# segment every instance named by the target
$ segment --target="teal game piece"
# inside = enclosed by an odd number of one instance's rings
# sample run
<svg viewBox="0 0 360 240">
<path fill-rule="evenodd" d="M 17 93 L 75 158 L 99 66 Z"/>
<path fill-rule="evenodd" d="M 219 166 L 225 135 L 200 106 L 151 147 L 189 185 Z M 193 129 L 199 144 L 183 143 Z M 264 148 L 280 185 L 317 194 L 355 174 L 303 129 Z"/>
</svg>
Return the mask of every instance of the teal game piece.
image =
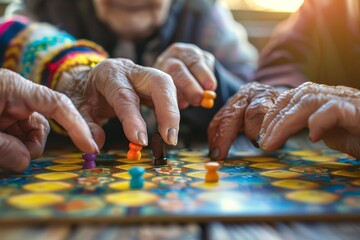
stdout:
<svg viewBox="0 0 360 240">
<path fill-rule="evenodd" d="M 144 181 L 143 176 L 145 172 L 145 169 L 142 167 L 132 167 L 129 171 L 130 177 L 131 175 L 130 185 L 130 189 L 142 189 L 144 184 Z"/>
</svg>

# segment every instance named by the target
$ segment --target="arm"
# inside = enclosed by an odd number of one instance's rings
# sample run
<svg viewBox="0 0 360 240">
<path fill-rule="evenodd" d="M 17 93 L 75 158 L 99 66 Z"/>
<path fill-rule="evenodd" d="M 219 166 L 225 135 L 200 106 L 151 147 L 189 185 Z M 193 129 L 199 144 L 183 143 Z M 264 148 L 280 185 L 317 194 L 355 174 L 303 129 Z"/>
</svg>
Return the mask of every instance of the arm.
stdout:
<svg viewBox="0 0 360 240">
<path fill-rule="evenodd" d="M 321 10 L 317 11 L 318 7 L 314 2 L 310 0 L 305 2 L 301 8 L 287 20 L 278 26 L 275 31 L 271 40 L 262 52 L 260 57 L 259 68 L 255 75 L 255 81 L 270 85 L 279 86 L 296 87 L 304 82 L 308 81 L 311 77 L 311 68 L 315 65 L 317 51 L 315 46 L 316 42 L 316 38 L 319 33 L 316 32 L 316 25 L 317 15 L 322 15 Z"/>
</svg>

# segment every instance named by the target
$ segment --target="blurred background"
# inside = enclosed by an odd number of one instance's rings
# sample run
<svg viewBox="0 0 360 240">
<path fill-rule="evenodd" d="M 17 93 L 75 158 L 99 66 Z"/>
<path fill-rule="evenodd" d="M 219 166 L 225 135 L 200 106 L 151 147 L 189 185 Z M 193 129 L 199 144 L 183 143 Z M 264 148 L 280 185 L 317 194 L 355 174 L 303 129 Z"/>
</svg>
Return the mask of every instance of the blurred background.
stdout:
<svg viewBox="0 0 360 240">
<path fill-rule="evenodd" d="M 250 42 L 256 46 L 260 50 L 262 49 L 268 40 L 274 27 L 281 21 L 286 19 L 290 14 L 298 9 L 304 0 L 218 0 L 223 4 L 227 5 L 231 9 L 235 19 L 243 24 L 247 31 L 249 36 Z M 0 0 L 0 15 L 3 16 L 6 7 L 9 3 L 20 0 Z"/>
</svg>

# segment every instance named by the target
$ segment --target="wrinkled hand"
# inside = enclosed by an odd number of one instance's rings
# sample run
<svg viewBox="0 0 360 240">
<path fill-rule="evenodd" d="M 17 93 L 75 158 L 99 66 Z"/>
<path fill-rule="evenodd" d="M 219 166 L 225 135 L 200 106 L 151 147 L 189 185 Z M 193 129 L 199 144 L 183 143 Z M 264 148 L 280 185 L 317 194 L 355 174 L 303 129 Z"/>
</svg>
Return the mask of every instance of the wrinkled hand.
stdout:
<svg viewBox="0 0 360 240">
<path fill-rule="evenodd" d="M 84 152 L 98 152 L 98 147 L 92 138 L 91 133 L 86 123 L 69 99 L 64 95 L 53 91 L 45 87 L 33 83 L 23 78 L 19 75 L 13 72 L 0 68 L 0 167 L 16 171 L 23 170 L 28 166 L 30 159 L 38 157 L 42 154 L 50 128 L 47 121 L 40 113 L 46 116 L 54 119 L 65 128 L 76 145 Z"/>
<path fill-rule="evenodd" d="M 240 89 L 215 116 L 210 123 L 208 130 L 208 138 L 211 155 L 211 158 L 216 159 L 221 159 L 225 158 L 232 143 L 240 132 L 244 131 L 249 138 L 254 141 L 257 139 L 260 129 L 262 121 L 265 115 L 275 101 L 279 94 L 279 93 L 274 87 L 253 82 L 245 85 L 240 88 Z"/>
<path fill-rule="evenodd" d="M 300 130 L 308 126 L 309 130 L 309 137 L 313 143 L 322 139 L 327 146 L 333 149 L 344 152 L 356 157 L 360 158 L 360 90 L 342 86 L 335 87 L 307 82 L 295 89 L 290 90 L 281 94 L 277 101 L 265 117 L 261 129 L 259 144 L 264 150 L 273 150 L 278 148 L 283 145 L 288 138 Z"/>
<path fill-rule="evenodd" d="M 177 89 L 178 102 L 180 109 L 187 108 L 190 104 L 193 106 L 199 106 L 201 102 L 204 90 L 210 90 L 215 91 L 217 87 L 217 82 L 214 73 L 213 74 L 215 60 L 214 56 L 210 53 L 199 48 L 193 44 L 183 43 L 174 43 L 158 57 L 153 67 L 154 67 L 167 73 L 171 76 Z"/>
<path fill-rule="evenodd" d="M 176 89 L 170 76 L 156 69 L 144 67 L 135 64 L 131 61 L 126 59 L 106 59 L 98 64 L 95 68 L 78 76 L 78 80 L 74 81 L 65 93 L 70 97 L 89 125 L 95 139 L 99 146 L 103 146 L 105 139 L 105 134 L 102 126 L 109 118 L 118 117 L 122 124 L 126 136 L 130 142 L 144 146 L 148 145 L 148 140 L 145 122 L 140 113 L 140 102 L 154 106 L 158 124 L 158 130 L 165 142 L 171 145 L 176 145 L 179 126 L 180 116 L 176 99 Z"/>
</svg>

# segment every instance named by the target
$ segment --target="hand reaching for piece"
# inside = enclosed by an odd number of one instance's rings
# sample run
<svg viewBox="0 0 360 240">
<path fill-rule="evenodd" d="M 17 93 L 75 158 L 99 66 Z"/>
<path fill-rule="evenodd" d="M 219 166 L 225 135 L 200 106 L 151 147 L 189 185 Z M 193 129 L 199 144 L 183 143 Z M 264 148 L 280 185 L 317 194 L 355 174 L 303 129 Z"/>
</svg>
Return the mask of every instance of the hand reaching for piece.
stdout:
<svg viewBox="0 0 360 240">
<path fill-rule="evenodd" d="M 272 108 L 265 116 L 261 129 L 259 143 L 262 148 L 266 150 L 274 150 L 282 146 L 289 137 L 305 127 L 309 128 L 310 141 L 316 142 L 322 139 L 327 146 L 333 149 L 347 153 L 360 159 L 360 90 L 342 86 L 330 86 L 307 82 L 295 89 L 290 90 L 281 94 Z"/>
<path fill-rule="evenodd" d="M 25 169 L 28 165 L 31 158 L 39 157 L 43 151 L 49 131 L 49 125 L 47 121 L 41 114 L 54 119 L 65 128 L 76 145 L 84 152 L 99 152 L 98 148 L 85 121 L 69 99 L 63 94 L 55 92 L 43 86 L 35 84 L 23 78 L 19 75 L 6 69 L 0 69 L 0 166 L 11 170 L 18 171 Z"/>
<path fill-rule="evenodd" d="M 204 90 L 210 90 L 215 91 L 217 87 L 217 82 L 214 73 L 213 74 L 215 60 L 214 56 L 210 53 L 201 49 L 195 45 L 186 43 L 174 43 L 158 57 L 153 67 L 154 67 L 167 73 L 171 76 L 177 89 L 178 103 L 180 109 L 187 108 L 190 104 L 193 106 L 199 106 L 202 99 Z"/>
<path fill-rule="evenodd" d="M 105 138 L 105 134 L 102 126 L 104 122 L 113 117 L 118 117 L 122 124 L 126 136 L 130 142 L 144 146 L 148 145 L 148 140 L 146 128 L 146 124 L 140 113 L 140 102 L 154 106 L 158 124 L 158 130 L 165 142 L 171 145 L 176 145 L 177 143 L 180 115 L 176 98 L 176 89 L 172 80 L 169 75 L 153 68 L 142 67 L 126 59 L 106 59 L 101 62 L 93 69 L 85 72 L 81 72 L 73 81 L 65 92 L 70 97 L 89 125 L 93 135 L 100 147 L 104 144 Z"/>
<path fill-rule="evenodd" d="M 239 132 L 244 131 L 247 136 L 253 141 L 257 140 L 263 118 L 272 105 L 275 101 L 279 93 L 276 89 L 270 86 L 253 82 L 245 85 L 240 88 L 240 89 L 214 117 L 211 122 L 208 129 L 208 140 L 212 159 L 222 159 L 226 157 L 229 149 Z"/>
</svg>

